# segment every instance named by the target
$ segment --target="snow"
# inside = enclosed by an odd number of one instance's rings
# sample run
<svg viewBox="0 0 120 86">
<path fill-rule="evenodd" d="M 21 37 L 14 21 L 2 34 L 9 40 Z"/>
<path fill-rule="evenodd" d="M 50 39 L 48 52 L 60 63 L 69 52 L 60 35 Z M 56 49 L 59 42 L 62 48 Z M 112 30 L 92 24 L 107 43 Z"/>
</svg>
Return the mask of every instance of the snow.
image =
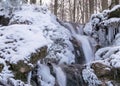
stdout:
<svg viewBox="0 0 120 86">
<path fill-rule="evenodd" d="M 11 63 L 16 63 L 21 60 L 25 61 L 29 61 L 30 58 L 32 53 L 36 53 L 37 50 L 45 46 L 49 47 L 48 48 L 47 56 L 44 58 L 48 58 L 52 59 L 53 58 L 59 61 L 58 64 L 64 64 L 62 63 L 70 64 L 75 63 L 75 56 L 73 52 L 74 48 L 70 40 L 73 36 L 77 41 L 82 48 L 85 56 L 86 62 L 87 63 L 91 62 L 95 59 L 95 60 L 108 65 L 115 68 L 120 68 L 120 46 L 119 42 L 120 40 L 119 38 L 120 26 L 115 23 L 116 21 L 119 25 L 120 19 L 120 18 L 113 18 L 106 20 L 107 18 L 107 14 L 112 11 L 113 11 L 120 6 L 117 6 L 111 10 L 107 10 L 102 13 L 92 15 L 90 22 L 85 25 L 84 32 L 84 33 L 89 36 L 84 36 L 80 26 L 76 27 L 76 29 L 75 30 L 74 25 L 67 23 L 64 25 L 68 26 L 69 30 L 59 24 L 56 17 L 50 13 L 50 12 L 47 7 L 43 6 L 33 5 L 23 5 L 18 9 L 13 11 L 12 15 L 8 15 L 10 11 L 6 10 L 3 10 L 0 14 L 11 18 L 10 22 L 8 26 L 0 27 L 0 46 L 0 63 L 4 65 L 4 67 L 1 73 L 0 74 L 0 80 L 2 80 L 7 83 L 8 78 L 15 86 L 21 85 L 19 86 L 21 86 L 25 83 L 19 80 L 15 80 L 11 77 L 14 77 L 13 72 L 9 70 L 9 66 L 7 66 L 6 61 L 7 61 Z M 39 81 L 41 82 L 41 86 L 54 86 L 55 84 L 55 78 L 51 73 L 51 69 L 45 64 L 38 63 L 38 67 L 37 72 Z M 96 86 L 101 83 L 98 79 L 94 72 L 91 68 L 87 68 L 82 71 L 84 81 L 90 85 L 88 86 Z M 66 86 L 67 81 L 66 80 L 66 76 L 63 71 L 59 66 L 53 64 L 53 68 L 56 75 L 57 81 L 60 86 Z M 94 58 L 94 53 L 91 47 L 97 45 L 97 42 L 100 45 L 106 46 L 108 44 L 107 43 L 112 45 L 113 46 L 106 47 L 100 49 L 95 53 L 95 57 Z M 28 78 L 28 86 L 30 86 L 30 83 L 31 73 L 30 71 Z M 108 34 L 106 34 L 105 29 L 107 29 L 103 26 L 109 26 L 107 27 L 108 31 Z M 97 32 L 98 27 L 96 26 L 101 26 Z M 94 42 L 93 43 L 90 39 L 94 40 Z M 0 9 L 3 9 L 1 4 L 1 8 Z M 97 38 L 99 41 L 96 42 Z M 111 83 L 110 86 L 112 86 Z M 9 3 L 4 3 L 7 4 Z"/>
<path fill-rule="evenodd" d="M 0 44 L 1 44 L 0 49 L 1 49 L 0 54 L 1 54 L 0 56 L 6 60 L 7 61 L 12 62 L 10 63 L 15 63 L 19 61 L 20 60 L 28 60 L 30 58 L 31 54 L 31 53 L 35 53 L 37 49 L 42 47 L 48 44 L 49 44 L 49 42 L 43 35 L 42 31 L 38 28 L 33 26 L 27 25 L 12 25 L 5 27 L 1 27 L 0 30 L 0 34 L 3 36 L 0 36 L 0 41 L 1 39 Z"/>
<path fill-rule="evenodd" d="M 16 80 L 12 78 L 9 78 L 9 82 L 11 82 L 9 84 L 13 86 L 30 86 L 32 85 L 25 84 L 23 84 L 25 83 L 20 80 Z"/>
<path fill-rule="evenodd" d="M 84 30 L 85 34 L 90 35 L 91 35 L 93 28 L 92 30 L 91 22 L 90 22 L 86 24 L 83 30 Z"/>
<path fill-rule="evenodd" d="M 0 63 L 4 64 L 4 67 L 1 73 L 0 74 L 0 78 L 3 82 L 7 83 L 8 79 L 12 78 L 11 79 L 11 83 L 12 81 L 15 86 L 19 82 L 24 83 L 21 81 L 13 79 L 14 75 L 14 73 L 13 72 L 9 70 L 9 66 L 7 64 L 6 66 L 6 61 L 12 64 L 12 63 L 16 63 L 21 60 L 22 60 L 28 63 L 32 53 L 36 53 L 37 50 L 45 46 L 49 47 L 48 48 L 48 53 L 46 57 L 47 58 L 52 58 L 59 59 L 59 64 L 65 63 L 70 64 L 75 62 L 75 57 L 73 53 L 73 51 L 74 49 L 72 44 L 69 39 L 71 38 L 71 35 L 69 31 L 64 27 L 59 24 L 55 16 L 51 14 L 47 7 L 43 6 L 33 5 L 23 5 L 19 8 L 21 9 L 14 9 L 11 15 L 7 15 L 10 13 L 8 11 L 7 13 L 5 12 L 9 10 L 4 10 L 4 13 L 2 12 L 1 11 L 0 15 L 6 15 L 7 17 L 11 17 L 10 22 L 8 26 L 1 26 L 0 29 L 0 54 L 1 58 L 0 59 Z M 50 74 L 50 68 L 45 65 L 40 64 L 39 66 L 40 66 L 38 70 L 39 78 L 41 81 L 42 86 L 54 86 L 55 82 L 55 78 Z M 28 79 L 28 86 L 29 86 L 30 82 L 31 74 L 29 74 Z M 42 76 L 42 81 L 41 79 Z"/>
<path fill-rule="evenodd" d="M 65 62 L 69 64 L 73 63 L 75 61 L 74 58 L 75 58 L 72 52 L 73 51 L 73 47 L 69 40 L 71 37 L 71 36 L 68 30 L 60 25 L 57 21 L 55 16 L 51 14 L 47 7 L 43 6 L 35 5 L 23 5 L 19 8 L 21 9 L 14 10 L 12 14 L 13 14 L 8 27 L 2 27 L 1 30 L 4 29 L 4 30 L 0 32 L 3 32 L 3 36 L 0 38 L 5 41 L 1 41 L 2 46 L 1 47 L 3 50 L 5 47 L 9 47 L 11 48 L 5 49 L 5 53 L 4 54 L 1 50 L 2 55 L 5 59 L 5 60 L 16 63 L 17 61 L 22 60 L 29 60 L 30 56 L 31 53 L 35 53 L 36 50 L 46 45 L 48 46 L 48 51 L 51 52 L 50 50 L 52 47 L 53 53 L 54 56 L 51 56 L 54 58 L 55 55 L 56 60 L 58 58 L 59 58 L 61 63 Z M 57 52 L 58 55 L 61 56 L 56 58 L 56 53 L 53 51 L 57 51 L 58 49 L 61 51 L 65 51 L 61 53 Z M 3 44 L 3 42 L 10 42 L 14 40 L 18 42 Z M 61 41 L 61 44 L 59 44 L 55 41 L 59 39 L 64 41 Z M 7 39 L 5 37 L 7 36 L 14 36 Z M 46 56 L 47 57 L 51 58 L 50 57 L 51 53 Z M 54 47 L 55 45 L 56 47 L 56 48 Z M 66 52 L 65 54 L 63 53 Z M 13 46 L 11 47 L 9 46 Z M 6 54 L 7 52 L 8 54 Z M 57 47 L 58 46 L 60 47 Z M 62 50 L 61 49 L 62 47 Z M 9 53 L 8 52 L 9 50 Z"/>
<path fill-rule="evenodd" d="M 98 80 L 98 79 L 96 75 L 95 75 L 93 70 L 90 68 L 85 68 L 87 69 L 83 69 L 82 74 L 83 78 L 86 83 L 88 83 L 88 86 L 97 86 L 102 83 L 100 82 L 102 81 Z"/>
<path fill-rule="evenodd" d="M 111 81 L 109 81 L 105 84 L 107 84 L 107 86 L 114 86 Z"/>
</svg>

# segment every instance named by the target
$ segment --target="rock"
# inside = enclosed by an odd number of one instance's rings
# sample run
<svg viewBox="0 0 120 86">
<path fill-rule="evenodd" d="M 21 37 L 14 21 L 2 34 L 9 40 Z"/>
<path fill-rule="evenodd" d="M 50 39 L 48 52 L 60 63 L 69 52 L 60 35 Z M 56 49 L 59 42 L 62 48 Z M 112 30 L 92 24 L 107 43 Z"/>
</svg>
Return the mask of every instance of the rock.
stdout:
<svg viewBox="0 0 120 86">
<path fill-rule="evenodd" d="M 82 72 L 81 74 L 82 70 L 82 65 L 78 64 L 74 64 L 76 65 L 67 65 L 63 67 L 64 72 L 66 73 L 67 81 L 67 86 L 87 86 L 84 82 L 82 76 Z"/>
<path fill-rule="evenodd" d="M 36 51 L 38 53 L 33 53 L 31 54 L 30 63 L 34 64 L 38 62 L 36 61 L 38 61 L 43 58 L 47 55 L 47 46 L 45 46 L 41 48 Z"/>
<path fill-rule="evenodd" d="M 32 62 L 33 65 L 37 63 L 37 61 L 38 61 L 46 56 L 47 52 L 47 47 L 45 47 L 47 46 L 43 47 L 37 50 L 37 53 L 32 54 L 29 62 L 26 62 L 21 60 L 22 61 L 17 62 L 16 64 L 12 63 L 8 63 L 10 66 L 10 68 L 9 68 L 14 74 L 15 79 L 17 79 L 21 80 L 25 82 L 27 81 L 27 76 L 29 72 L 33 70 L 33 67 L 30 65 L 28 64 L 30 63 L 31 64 Z"/>
<path fill-rule="evenodd" d="M 19 79 L 23 81 L 26 81 L 27 77 L 27 73 L 32 70 L 32 67 L 23 61 L 20 61 L 16 64 L 10 64 L 10 69 L 14 74 L 15 79 Z"/>
<path fill-rule="evenodd" d="M 118 7 L 114 10 L 112 11 L 108 14 L 108 18 L 114 18 L 112 17 L 119 18 L 120 18 L 120 6 Z"/>
<path fill-rule="evenodd" d="M 4 16 L 0 16 L 0 25 L 7 26 L 9 24 L 10 18 Z"/>
<path fill-rule="evenodd" d="M 91 66 L 92 69 L 94 69 L 95 73 L 98 77 L 109 76 L 110 75 L 111 77 L 111 68 L 108 66 L 104 64 L 97 62 L 95 64 L 94 62 Z"/>
<path fill-rule="evenodd" d="M 91 68 L 95 70 L 94 71 L 96 75 L 98 78 L 99 79 L 100 79 L 102 83 L 101 86 L 109 86 L 108 83 L 108 82 L 112 82 L 110 83 L 114 85 L 112 86 L 119 86 L 120 84 L 120 69 L 119 68 L 115 68 L 111 66 L 108 66 L 104 64 L 99 62 L 94 62 L 96 63 L 92 63 Z"/>
<path fill-rule="evenodd" d="M 0 64 L 0 71 L 1 73 L 4 66 L 3 64 Z"/>
<path fill-rule="evenodd" d="M 73 37 L 72 40 L 70 40 L 73 45 L 74 49 L 75 56 L 76 58 L 75 59 L 75 63 L 80 64 L 84 64 L 85 62 L 85 57 L 82 47 L 83 46 L 79 43 L 78 43 L 77 39 Z"/>
</svg>

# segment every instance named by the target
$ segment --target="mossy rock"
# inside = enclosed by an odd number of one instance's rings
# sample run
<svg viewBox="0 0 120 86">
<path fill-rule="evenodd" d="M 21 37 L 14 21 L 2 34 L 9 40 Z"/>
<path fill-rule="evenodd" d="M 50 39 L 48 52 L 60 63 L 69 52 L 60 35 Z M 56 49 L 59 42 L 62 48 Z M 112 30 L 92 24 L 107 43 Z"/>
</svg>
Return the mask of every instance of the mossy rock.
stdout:
<svg viewBox="0 0 120 86">
<path fill-rule="evenodd" d="M 110 75 L 114 76 L 112 75 L 111 71 L 111 67 L 108 66 L 104 64 L 97 62 L 95 64 L 94 62 L 91 66 L 92 69 L 94 69 L 96 75 L 100 78 L 101 77 L 103 77 L 112 76 Z"/>
<path fill-rule="evenodd" d="M 31 57 L 29 61 L 25 63 L 25 62 L 21 60 L 22 61 L 17 62 L 16 64 L 12 63 L 7 62 L 9 63 L 6 64 L 10 65 L 10 68 L 9 68 L 14 74 L 14 78 L 17 79 L 21 80 L 25 82 L 27 81 L 27 76 L 29 72 L 33 70 L 33 67 L 28 64 L 29 63 L 33 64 L 33 65 L 37 63 L 37 61 L 38 61 L 43 58 L 47 55 L 47 47 L 45 47 L 47 46 L 43 47 L 37 50 L 36 53 L 31 54 Z"/>
<path fill-rule="evenodd" d="M 16 64 L 10 64 L 10 69 L 14 74 L 15 79 L 19 79 L 23 81 L 26 81 L 27 77 L 27 75 L 29 72 L 30 70 L 31 72 L 32 68 L 29 64 L 28 66 L 28 63 L 23 62 L 25 61 L 20 61 Z"/>
<path fill-rule="evenodd" d="M 97 63 L 92 63 L 91 68 L 95 70 L 94 71 L 96 75 L 99 79 L 100 80 L 102 81 L 102 86 L 107 86 L 106 83 L 106 82 L 111 81 L 115 84 L 119 84 L 120 82 L 120 68 L 116 68 L 109 66 L 106 65 L 99 62 L 95 62 Z M 118 85 L 113 85 L 116 86 L 120 86 Z"/>
<path fill-rule="evenodd" d="M 120 7 L 116 9 L 108 14 L 108 18 L 120 18 Z"/>
<path fill-rule="evenodd" d="M 37 61 L 43 58 L 47 55 L 47 46 L 45 46 L 41 48 L 36 51 L 36 53 L 31 54 L 30 63 L 34 64 L 38 62 Z"/>
<path fill-rule="evenodd" d="M 1 73 L 4 67 L 4 65 L 2 64 L 0 64 L 0 71 Z"/>
</svg>

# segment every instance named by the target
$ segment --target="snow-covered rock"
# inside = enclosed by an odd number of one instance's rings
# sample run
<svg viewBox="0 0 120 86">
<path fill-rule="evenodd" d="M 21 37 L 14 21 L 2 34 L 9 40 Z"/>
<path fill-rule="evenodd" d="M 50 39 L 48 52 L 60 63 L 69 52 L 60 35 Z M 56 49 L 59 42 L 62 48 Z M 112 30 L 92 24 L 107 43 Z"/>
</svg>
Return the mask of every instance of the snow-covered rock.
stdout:
<svg viewBox="0 0 120 86">
<path fill-rule="evenodd" d="M 71 38 L 71 35 L 69 31 L 64 27 L 60 25 L 55 16 L 51 14 L 49 10 L 45 6 L 29 5 L 23 5 L 18 8 L 13 10 L 12 11 L 10 15 L 7 15 L 10 20 L 8 25 L 6 26 L 1 26 L 0 29 L 0 45 L 1 43 L 0 50 L 0 57 L 1 57 L 0 61 L 2 62 L 1 69 L 1 80 L 6 83 L 9 78 L 13 78 L 7 82 L 11 82 L 13 85 L 19 83 L 19 80 L 18 82 L 13 79 L 14 76 L 16 80 L 19 79 L 25 82 L 26 82 L 27 77 L 26 75 L 31 71 L 38 60 L 42 59 L 41 61 L 46 59 L 48 58 L 49 60 L 43 63 L 50 63 L 48 62 L 52 60 L 50 59 L 55 59 L 55 61 L 58 61 L 58 64 L 62 64 L 65 63 L 70 64 L 75 62 L 75 57 L 73 53 L 74 49 L 73 50 L 73 46 L 69 39 Z M 47 83 L 48 83 L 49 85 L 49 80 L 51 83 L 51 86 L 53 86 L 54 82 L 54 76 L 51 81 L 49 79 Z M 46 84 L 46 82 L 43 81 L 45 80 L 42 80 L 43 84 Z M 47 70 L 46 73 L 47 74 L 48 68 L 44 70 Z"/>
</svg>

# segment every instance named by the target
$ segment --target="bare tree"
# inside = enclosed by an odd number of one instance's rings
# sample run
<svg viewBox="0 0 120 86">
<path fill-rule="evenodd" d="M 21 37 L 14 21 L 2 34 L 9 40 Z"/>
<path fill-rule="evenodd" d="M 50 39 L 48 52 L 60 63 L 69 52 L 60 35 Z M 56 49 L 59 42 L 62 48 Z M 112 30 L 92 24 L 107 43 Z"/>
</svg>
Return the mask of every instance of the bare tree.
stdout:
<svg viewBox="0 0 120 86">
<path fill-rule="evenodd" d="M 35 4 L 36 2 L 36 0 L 30 0 L 30 2 L 31 4 Z"/>
<path fill-rule="evenodd" d="M 119 0 L 111 0 L 111 3 L 109 7 L 110 9 L 116 5 L 120 4 L 119 3 Z"/>
<path fill-rule="evenodd" d="M 101 0 L 102 10 L 104 10 L 108 8 L 108 0 L 104 1 L 106 0 Z"/>
<path fill-rule="evenodd" d="M 94 13 L 94 0 L 89 0 L 89 3 L 90 15 Z"/>
<path fill-rule="evenodd" d="M 42 5 L 42 0 L 40 0 L 40 5 Z"/>
<path fill-rule="evenodd" d="M 74 0 L 73 5 L 73 20 L 75 23 L 76 19 L 76 0 Z"/>
<path fill-rule="evenodd" d="M 57 16 L 58 4 L 58 0 L 54 0 L 54 14 Z"/>
</svg>

